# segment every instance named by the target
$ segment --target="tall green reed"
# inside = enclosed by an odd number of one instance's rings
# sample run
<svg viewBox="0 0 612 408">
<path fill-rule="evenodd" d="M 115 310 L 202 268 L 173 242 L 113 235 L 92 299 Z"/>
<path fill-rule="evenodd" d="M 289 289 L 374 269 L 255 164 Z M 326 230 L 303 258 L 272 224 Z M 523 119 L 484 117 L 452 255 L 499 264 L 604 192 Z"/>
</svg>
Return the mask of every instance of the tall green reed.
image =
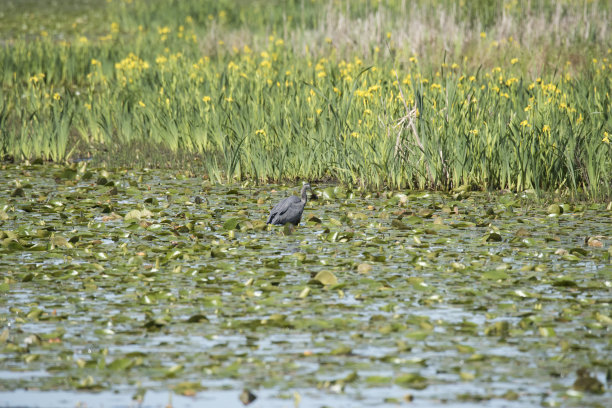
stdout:
<svg viewBox="0 0 612 408">
<path fill-rule="evenodd" d="M 311 10 L 309 23 L 285 23 L 256 14 L 268 9 L 258 2 L 252 10 L 259 20 L 251 30 L 257 34 L 264 24 L 293 31 L 256 37 L 251 43 L 240 37 L 229 37 L 213 45 L 199 34 L 198 20 L 210 36 L 216 28 L 227 34 L 243 17 L 217 5 L 211 19 L 191 2 L 169 3 L 161 1 L 147 6 L 139 2 L 121 5 L 107 34 L 84 41 L 58 42 L 47 38 L 13 41 L 0 49 L 3 95 L 0 107 L 0 152 L 18 160 L 42 157 L 56 161 L 87 154 L 107 161 L 121 146 L 138 146 L 139 157 L 155 156 L 158 164 L 166 151 L 191 153 L 202 166 L 205 175 L 217 181 L 252 178 L 262 181 L 305 178 L 333 178 L 349 184 L 374 187 L 451 189 L 466 185 L 476 188 L 548 191 L 561 188 L 593 197 L 610 197 L 612 161 L 604 135 L 611 133 L 609 55 L 600 47 L 584 71 L 577 74 L 572 64 L 531 75 L 524 66 L 527 53 L 510 40 L 503 43 L 479 34 L 475 50 L 490 49 L 497 60 L 476 67 L 472 61 L 450 56 L 435 65 L 434 60 L 414 54 L 381 32 L 390 47 L 376 50 L 377 43 L 369 44 L 367 62 L 355 51 L 342 51 L 334 39 L 324 40 L 328 47 L 315 50 L 298 49 L 288 41 L 306 26 L 315 28 L 321 13 Z M 469 18 L 477 33 L 489 23 L 476 10 Z M 369 14 L 364 3 L 356 3 L 349 13 Z M 386 10 L 399 10 L 406 5 L 391 2 Z"/>
</svg>

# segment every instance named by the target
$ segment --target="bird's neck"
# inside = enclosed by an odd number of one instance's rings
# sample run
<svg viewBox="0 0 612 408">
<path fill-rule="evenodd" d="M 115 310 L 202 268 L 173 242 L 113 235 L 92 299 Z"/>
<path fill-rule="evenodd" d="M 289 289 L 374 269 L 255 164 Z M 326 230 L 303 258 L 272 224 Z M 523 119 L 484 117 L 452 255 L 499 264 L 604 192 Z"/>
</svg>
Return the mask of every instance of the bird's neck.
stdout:
<svg viewBox="0 0 612 408">
<path fill-rule="evenodd" d="M 306 188 L 303 187 L 301 193 L 301 201 L 305 204 L 307 201 L 307 193 Z"/>
</svg>

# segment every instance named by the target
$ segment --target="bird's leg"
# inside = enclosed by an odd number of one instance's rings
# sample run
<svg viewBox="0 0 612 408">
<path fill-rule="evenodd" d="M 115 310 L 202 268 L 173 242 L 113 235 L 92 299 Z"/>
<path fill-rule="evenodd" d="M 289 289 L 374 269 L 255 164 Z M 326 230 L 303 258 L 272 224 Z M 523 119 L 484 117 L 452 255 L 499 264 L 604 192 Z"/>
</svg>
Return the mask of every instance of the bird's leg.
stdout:
<svg viewBox="0 0 612 408">
<path fill-rule="evenodd" d="M 292 235 L 295 229 L 295 227 L 290 223 L 286 223 L 284 226 L 283 231 L 283 235 L 288 236 L 288 235 Z"/>
</svg>

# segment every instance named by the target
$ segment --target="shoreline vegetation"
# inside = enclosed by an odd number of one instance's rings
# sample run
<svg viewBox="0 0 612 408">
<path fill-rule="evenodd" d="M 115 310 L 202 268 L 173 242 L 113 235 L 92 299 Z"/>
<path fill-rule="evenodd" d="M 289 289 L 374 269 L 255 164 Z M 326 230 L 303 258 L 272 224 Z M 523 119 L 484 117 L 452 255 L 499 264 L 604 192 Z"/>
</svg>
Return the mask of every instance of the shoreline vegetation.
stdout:
<svg viewBox="0 0 612 408">
<path fill-rule="evenodd" d="M 6 160 L 21 162 L 39 160 L 66 162 L 87 159 L 98 165 L 166 166 L 191 167 L 213 182 L 335 179 L 344 184 L 373 188 L 452 189 L 456 188 L 555 191 L 596 200 L 612 198 L 612 101 L 612 33 L 609 24 L 612 7 L 607 1 L 465 1 L 238 1 L 111 0 L 101 7 L 79 0 L 73 13 L 32 0 L 21 8 L 9 7 L 0 15 L 0 94 L 0 155 Z"/>
</svg>

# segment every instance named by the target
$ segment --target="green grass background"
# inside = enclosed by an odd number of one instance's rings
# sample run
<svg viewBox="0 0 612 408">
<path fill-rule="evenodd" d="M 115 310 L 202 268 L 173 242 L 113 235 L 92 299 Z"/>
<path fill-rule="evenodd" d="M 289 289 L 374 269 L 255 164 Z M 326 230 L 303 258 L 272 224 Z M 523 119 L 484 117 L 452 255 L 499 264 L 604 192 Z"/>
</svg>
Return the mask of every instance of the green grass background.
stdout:
<svg viewBox="0 0 612 408">
<path fill-rule="evenodd" d="M 184 166 L 218 182 L 249 178 L 259 181 L 306 179 L 334 179 L 347 184 L 371 187 L 452 189 L 462 188 L 558 191 L 599 199 L 612 196 L 611 103 L 612 37 L 609 25 L 611 7 L 608 1 L 392 1 L 182 1 L 160 0 L 40 2 L 34 1 L 5 3 L 0 16 L 0 153 L 8 160 L 79 160 L 87 157 L 110 166 Z"/>
</svg>

